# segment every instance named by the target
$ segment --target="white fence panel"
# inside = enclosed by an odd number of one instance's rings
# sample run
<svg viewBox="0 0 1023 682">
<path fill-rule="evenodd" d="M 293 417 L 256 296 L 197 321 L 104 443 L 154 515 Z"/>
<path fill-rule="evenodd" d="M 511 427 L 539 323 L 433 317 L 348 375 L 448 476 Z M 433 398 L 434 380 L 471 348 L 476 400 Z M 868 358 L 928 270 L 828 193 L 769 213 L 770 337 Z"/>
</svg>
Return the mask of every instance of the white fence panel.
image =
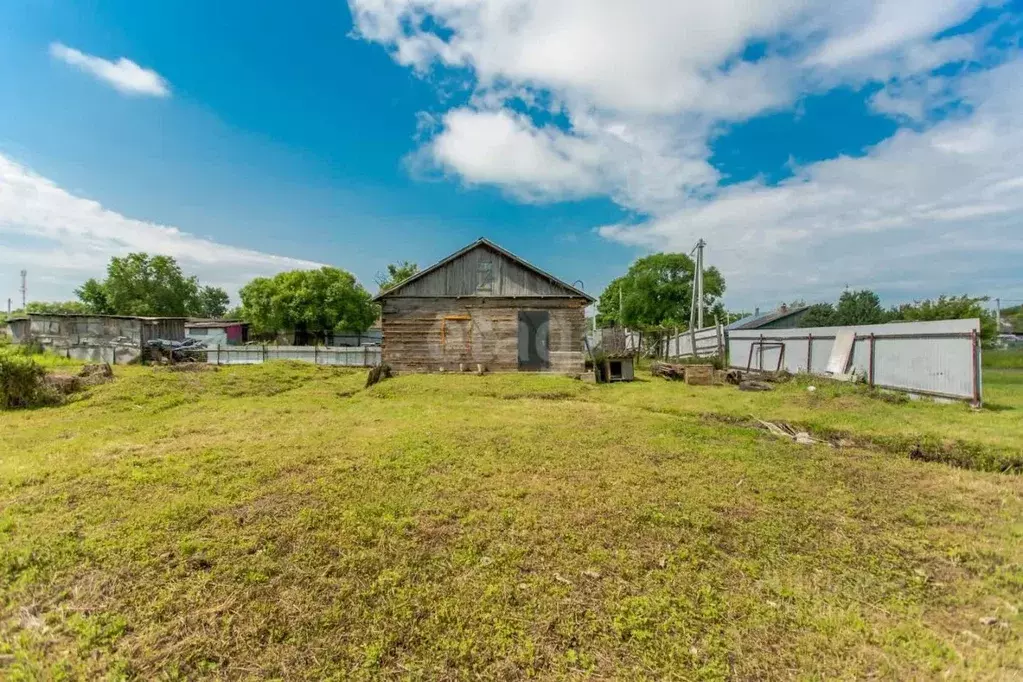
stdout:
<svg viewBox="0 0 1023 682">
<path fill-rule="evenodd" d="M 980 361 L 979 320 L 973 319 L 841 327 L 825 327 L 793 329 L 733 330 L 727 336 L 729 364 L 733 367 L 772 371 L 778 369 L 827 375 L 826 367 L 838 332 L 850 331 L 856 334 L 848 370 L 863 376 L 871 385 L 923 394 L 980 401 L 982 388 Z"/>
<path fill-rule="evenodd" d="M 207 364 L 222 365 L 260 364 L 266 361 L 277 360 L 289 360 L 309 362 L 320 365 L 370 367 L 381 364 L 381 351 L 379 347 L 364 346 L 358 347 L 292 346 L 250 345 L 246 346 L 223 346 L 206 348 Z"/>
<path fill-rule="evenodd" d="M 703 357 L 709 357 L 721 354 L 724 348 L 724 334 L 723 327 L 718 325 L 697 330 L 681 332 L 665 340 L 663 349 L 665 357 L 672 358 Z"/>
</svg>

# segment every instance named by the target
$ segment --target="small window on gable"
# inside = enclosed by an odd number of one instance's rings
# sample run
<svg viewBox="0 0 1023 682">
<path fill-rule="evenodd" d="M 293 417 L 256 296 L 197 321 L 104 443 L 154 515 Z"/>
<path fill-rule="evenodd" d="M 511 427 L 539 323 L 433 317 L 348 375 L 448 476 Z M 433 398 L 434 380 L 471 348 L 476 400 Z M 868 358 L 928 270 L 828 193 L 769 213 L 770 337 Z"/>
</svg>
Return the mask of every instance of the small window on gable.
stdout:
<svg viewBox="0 0 1023 682">
<path fill-rule="evenodd" d="M 493 269 L 493 265 L 492 261 L 480 261 L 478 265 L 477 276 L 477 292 L 481 292 L 492 293 L 494 280 Z"/>
</svg>

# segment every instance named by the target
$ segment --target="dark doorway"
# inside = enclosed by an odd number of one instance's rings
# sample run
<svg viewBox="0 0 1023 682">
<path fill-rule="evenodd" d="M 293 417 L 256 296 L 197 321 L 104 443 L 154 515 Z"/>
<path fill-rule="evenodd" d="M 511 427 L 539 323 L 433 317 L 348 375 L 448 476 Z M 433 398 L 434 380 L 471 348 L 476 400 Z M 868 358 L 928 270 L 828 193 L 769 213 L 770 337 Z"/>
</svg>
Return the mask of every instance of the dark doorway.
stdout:
<svg viewBox="0 0 1023 682">
<path fill-rule="evenodd" d="M 526 371 L 540 371 L 549 368 L 549 313 L 545 311 L 519 311 L 518 316 L 518 339 L 519 369 Z"/>
</svg>

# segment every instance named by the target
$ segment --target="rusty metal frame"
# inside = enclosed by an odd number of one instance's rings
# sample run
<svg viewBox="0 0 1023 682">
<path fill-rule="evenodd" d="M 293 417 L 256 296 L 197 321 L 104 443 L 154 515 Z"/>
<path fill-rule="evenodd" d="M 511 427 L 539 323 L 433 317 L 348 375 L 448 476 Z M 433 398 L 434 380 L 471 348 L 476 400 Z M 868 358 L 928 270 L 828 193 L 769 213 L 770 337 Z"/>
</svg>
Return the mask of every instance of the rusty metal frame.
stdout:
<svg viewBox="0 0 1023 682">
<path fill-rule="evenodd" d="M 750 344 L 750 350 L 747 364 L 746 371 L 752 371 L 752 359 L 755 346 L 762 352 L 766 348 L 772 347 L 775 348 L 780 348 L 779 358 L 775 372 L 780 371 L 783 365 L 785 350 L 785 344 L 781 342 L 767 341 L 756 340 Z M 763 363 L 761 359 L 758 370 L 763 371 Z"/>
</svg>

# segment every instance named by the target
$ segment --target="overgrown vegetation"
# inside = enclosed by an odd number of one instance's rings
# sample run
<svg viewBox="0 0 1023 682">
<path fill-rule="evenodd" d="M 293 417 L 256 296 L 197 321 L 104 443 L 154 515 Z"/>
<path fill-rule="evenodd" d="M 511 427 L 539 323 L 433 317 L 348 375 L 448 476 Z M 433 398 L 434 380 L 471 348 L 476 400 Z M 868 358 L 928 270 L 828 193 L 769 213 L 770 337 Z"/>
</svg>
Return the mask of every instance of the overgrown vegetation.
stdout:
<svg viewBox="0 0 1023 682">
<path fill-rule="evenodd" d="M 793 380 L 766 394 L 649 380 L 607 386 L 542 375 L 405 375 L 364 389 L 365 373 L 286 363 L 198 373 L 118 366 L 118 381 L 93 388 L 90 398 L 57 408 L 0 413 L 0 678 L 474 678 L 765 678 L 1004 679 L 1023 674 L 1023 542 L 1023 477 L 914 460 L 917 443 L 997 456 L 1018 451 L 1023 435 L 1023 372 L 985 371 L 987 410 L 928 402 L 886 403 L 864 387 Z M 800 425 L 841 446 L 795 444 L 750 427 L 751 416 Z"/>
<path fill-rule="evenodd" d="M 1013 349 L 984 349 L 982 356 L 983 368 L 1002 369 L 1014 369 L 1023 370 L 1023 348 L 1015 348 Z"/>
<path fill-rule="evenodd" d="M 23 352 L 19 347 L 5 346 L 0 349 L 0 409 L 9 409 L 35 407 L 52 404 L 59 398 L 45 383 L 46 370 L 34 361 L 30 354 Z"/>
</svg>

